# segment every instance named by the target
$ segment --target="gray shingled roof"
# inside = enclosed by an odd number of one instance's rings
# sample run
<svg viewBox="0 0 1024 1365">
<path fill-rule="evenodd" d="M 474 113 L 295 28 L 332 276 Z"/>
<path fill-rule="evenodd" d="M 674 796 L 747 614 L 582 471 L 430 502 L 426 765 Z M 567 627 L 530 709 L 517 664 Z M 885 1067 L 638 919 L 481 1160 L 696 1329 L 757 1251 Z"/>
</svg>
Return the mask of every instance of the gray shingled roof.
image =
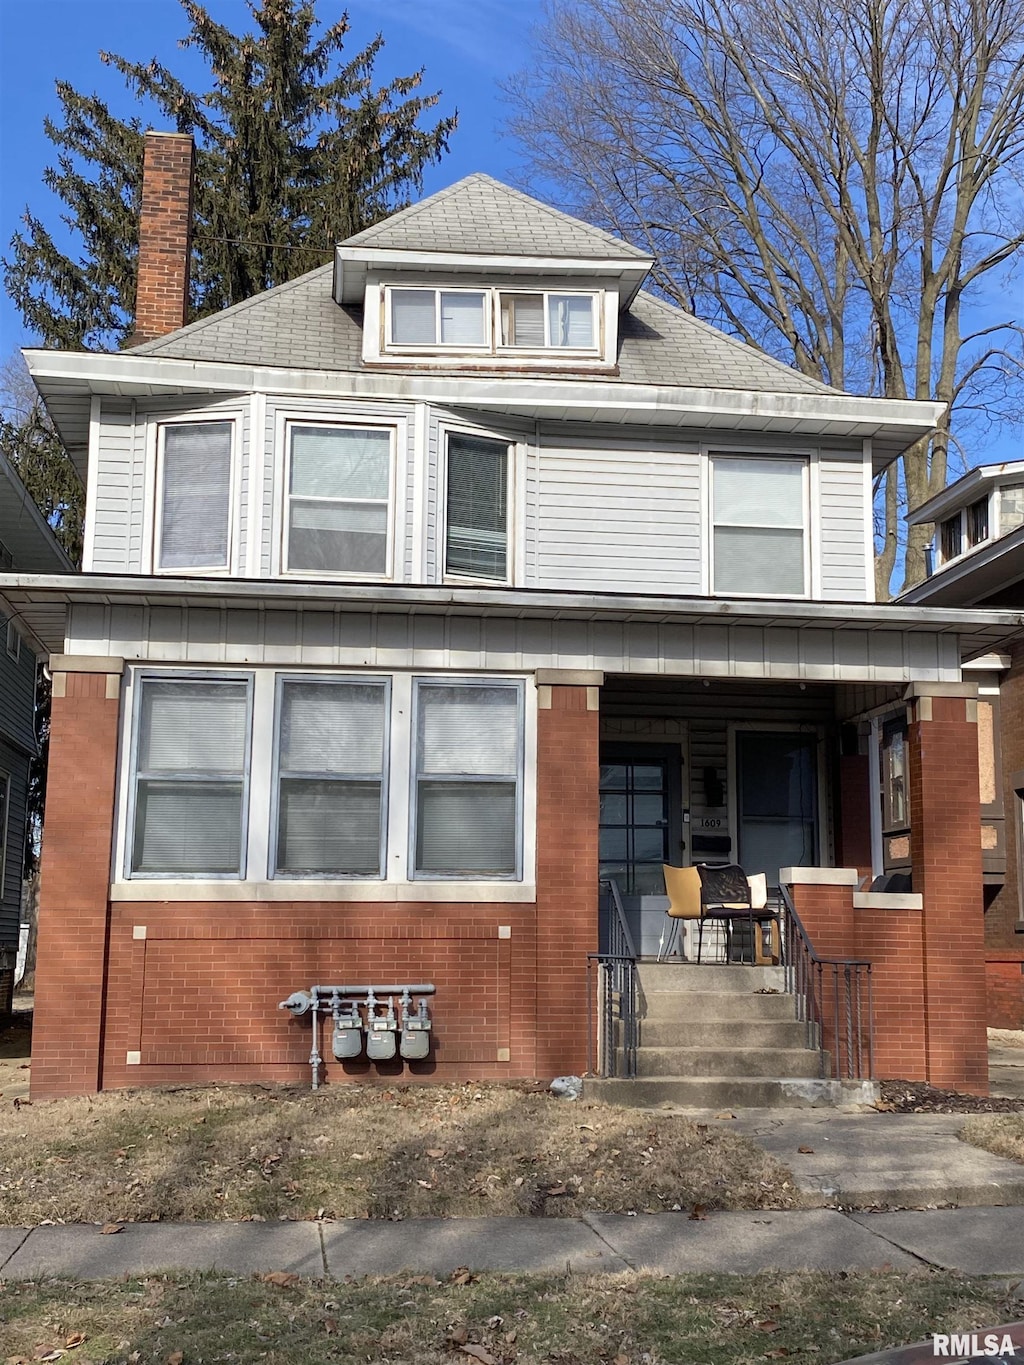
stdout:
<svg viewBox="0 0 1024 1365">
<path fill-rule="evenodd" d="M 347 239 L 342 246 L 360 245 L 427 252 L 440 250 L 478 254 L 508 254 L 562 257 L 650 259 L 647 254 L 612 234 L 587 224 L 481 173 L 475 173 Z"/>
</svg>

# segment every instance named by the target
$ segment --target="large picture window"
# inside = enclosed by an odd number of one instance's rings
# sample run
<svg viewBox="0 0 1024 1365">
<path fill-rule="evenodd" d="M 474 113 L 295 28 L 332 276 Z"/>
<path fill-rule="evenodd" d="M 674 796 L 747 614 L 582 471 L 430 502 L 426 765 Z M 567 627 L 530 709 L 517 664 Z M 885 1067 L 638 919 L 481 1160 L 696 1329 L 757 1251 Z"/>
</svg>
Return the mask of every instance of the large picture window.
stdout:
<svg viewBox="0 0 1024 1365">
<path fill-rule="evenodd" d="M 385 577 L 389 572 L 389 520 L 393 435 L 388 429 L 293 425 L 289 430 L 285 561 L 288 571 L 334 575 Z"/>
<path fill-rule="evenodd" d="M 131 874 L 162 877 L 239 876 L 243 865 L 247 775 L 250 737 L 250 683 L 249 679 L 167 678 L 143 678 L 138 703 L 130 862 Z"/>
<path fill-rule="evenodd" d="M 162 425 L 159 432 L 158 445 L 159 510 L 156 563 L 159 570 L 192 569 L 222 570 L 229 567 L 232 481 L 233 424 L 229 422 L 192 422 Z"/>
<path fill-rule="evenodd" d="M 384 680 L 316 680 L 283 678 L 279 680 L 277 738 L 277 820 L 275 872 L 280 876 L 382 876 L 388 687 Z"/>
<path fill-rule="evenodd" d="M 806 548 L 806 461 L 787 458 L 714 457 L 712 461 L 713 536 L 712 555 L 713 591 L 719 594 L 785 596 L 805 596 L 807 592 Z"/>
<path fill-rule="evenodd" d="M 522 687 L 517 684 L 461 683 L 419 680 L 415 694 L 415 758 L 414 867 L 416 876 L 473 876 L 513 878 L 518 874 L 522 708 Z"/>
<path fill-rule="evenodd" d="M 445 574 L 505 583 L 508 575 L 508 443 L 471 435 L 450 433 L 447 437 Z"/>
</svg>

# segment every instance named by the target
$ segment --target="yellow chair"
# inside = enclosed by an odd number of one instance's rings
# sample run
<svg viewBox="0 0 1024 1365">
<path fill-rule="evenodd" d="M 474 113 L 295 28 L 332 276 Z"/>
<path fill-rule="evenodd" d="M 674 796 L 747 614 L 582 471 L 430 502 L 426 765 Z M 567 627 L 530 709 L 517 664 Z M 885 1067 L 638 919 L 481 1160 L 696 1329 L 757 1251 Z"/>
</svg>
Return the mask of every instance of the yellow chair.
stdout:
<svg viewBox="0 0 1024 1365">
<path fill-rule="evenodd" d="M 683 867 L 663 865 L 666 892 L 670 901 L 666 913 L 672 923 L 667 942 L 663 933 L 658 956 L 659 961 L 671 955 L 679 934 L 679 921 L 685 919 L 700 920 L 702 913 L 700 876 L 696 868 L 691 866 Z"/>
</svg>

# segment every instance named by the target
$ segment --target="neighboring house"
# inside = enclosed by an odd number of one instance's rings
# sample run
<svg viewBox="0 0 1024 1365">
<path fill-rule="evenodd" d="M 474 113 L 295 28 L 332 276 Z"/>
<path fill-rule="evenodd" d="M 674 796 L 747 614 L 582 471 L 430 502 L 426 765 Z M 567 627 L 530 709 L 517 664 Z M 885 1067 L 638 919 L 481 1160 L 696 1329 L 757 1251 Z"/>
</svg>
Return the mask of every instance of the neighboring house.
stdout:
<svg viewBox="0 0 1024 1365">
<path fill-rule="evenodd" d="M 0 1017 L 10 1013 L 19 940 L 26 845 L 28 833 L 27 807 L 30 765 L 38 753 L 35 719 L 37 660 L 49 653 L 28 622 L 0 601 Z M 66 573 L 73 567 L 7 458 L 0 450 L 0 574 L 15 570 L 36 573 Z"/>
<path fill-rule="evenodd" d="M 873 960 L 877 1073 L 986 1089 L 975 690 L 961 682 L 961 657 L 999 646 L 1017 618 L 1007 613 L 880 605 L 872 601 L 872 478 L 935 425 L 939 404 L 851 397 L 806 377 L 642 291 L 652 261 L 635 247 L 476 174 L 340 244 L 333 263 L 218 315 L 181 328 L 191 145 L 181 136 L 149 135 L 140 240 L 139 344 L 124 354 L 27 352 L 29 367 L 88 489 L 84 572 L 79 578 L 0 577 L 0 593 L 53 649 L 53 733 L 38 966 L 33 1088 L 41 1096 L 161 1082 L 300 1080 L 308 1074 L 309 1032 L 277 1003 L 312 983 L 434 983 L 431 1057 L 407 1065 L 327 1062 L 326 1077 L 406 1075 L 450 1079 L 549 1077 L 588 1066 L 588 955 L 599 950 L 598 873 L 614 874 L 628 898 L 662 890 L 661 863 L 733 858 L 787 886 L 821 952 Z M 878 897 L 857 885 L 882 869 L 885 825 L 876 769 L 889 718 L 908 708 L 909 795 L 893 768 L 884 800 L 913 804 L 912 895 Z"/>
<path fill-rule="evenodd" d="M 996 651 L 966 664 L 965 675 L 979 687 L 979 719 L 982 723 L 981 803 L 989 1025 L 1024 1029 L 1024 628 Z M 975 468 L 914 511 L 909 522 L 936 524 L 932 573 L 901 597 L 903 603 L 959 607 L 990 607 L 1013 611 L 1024 626 L 1024 460 Z"/>
</svg>

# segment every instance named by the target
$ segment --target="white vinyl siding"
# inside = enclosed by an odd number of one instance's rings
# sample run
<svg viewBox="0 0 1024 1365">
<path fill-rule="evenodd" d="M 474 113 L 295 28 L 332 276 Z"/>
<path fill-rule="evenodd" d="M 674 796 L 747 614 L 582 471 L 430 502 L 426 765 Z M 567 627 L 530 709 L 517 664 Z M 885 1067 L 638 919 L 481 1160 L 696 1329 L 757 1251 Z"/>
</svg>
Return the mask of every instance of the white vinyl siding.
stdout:
<svg viewBox="0 0 1024 1365">
<path fill-rule="evenodd" d="M 654 592 L 699 594 L 701 581 L 701 503 L 700 460 L 698 451 L 605 445 L 596 440 L 590 444 L 543 444 L 536 457 L 535 490 L 527 516 L 536 516 L 536 578 L 528 586 L 596 591 Z"/>
<path fill-rule="evenodd" d="M 512 878 L 519 875 L 521 804 L 522 688 L 521 684 L 457 683 L 419 680 L 415 692 L 415 783 L 412 863 L 415 877 L 462 877 Z"/>
<path fill-rule="evenodd" d="M 389 696 L 385 680 L 280 678 L 278 685 L 275 874 L 287 877 L 322 876 L 384 876 L 385 782 Z"/>
<path fill-rule="evenodd" d="M 717 595 L 803 597 L 808 592 L 807 493 L 807 464 L 805 460 L 714 455 L 712 459 L 712 589 Z"/>
<path fill-rule="evenodd" d="M 156 877 L 240 877 L 244 861 L 245 799 L 250 738 L 250 684 L 246 678 L 147 678 L 143 679 L 138 696 L 129 875 Z"/>
<path fill-rule="evenodd" d="M 870 463 L 860 456 L 822 451 L 819 460 L 819 507 L 818 520 L 820 571 L 820 592 L 822 598 L 849 601 L 868 601 L 867 582 L 873 578 L 872 528 L 865 514 L 865 505 L 870 493 Z"/>
<path fill-rule="evenodd" d="M 233 501 L 233 423 L 227 422 L 165 424 L 160 430 L 158 458 L 158 522 L 156 566 L 159 570 L 222 570 L 230 567 L 230 548 Z"/>
</svg>

